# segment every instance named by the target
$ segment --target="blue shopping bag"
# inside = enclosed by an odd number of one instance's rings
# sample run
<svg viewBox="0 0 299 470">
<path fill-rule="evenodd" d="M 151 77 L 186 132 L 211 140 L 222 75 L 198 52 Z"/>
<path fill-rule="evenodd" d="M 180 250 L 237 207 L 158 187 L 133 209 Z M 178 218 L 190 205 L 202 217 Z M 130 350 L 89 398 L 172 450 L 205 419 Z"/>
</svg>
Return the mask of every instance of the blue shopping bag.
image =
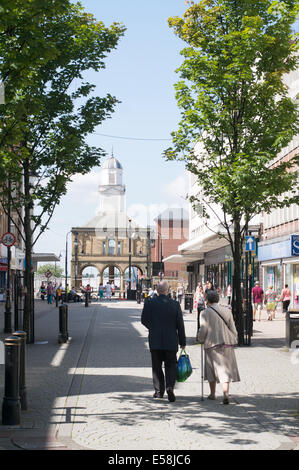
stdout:
<svg viewBox="0 0 299 470">
<path fill-rule="evenodd" d="M 177 364 L 177 380 L 178 382 L 182 382 L 186 381 L 188 377 L 192 374 L 192 369 L 191 362 L 189 356 L 186 352 L 185 350 L 182 350 L 179 357 Z"/>
</svg>

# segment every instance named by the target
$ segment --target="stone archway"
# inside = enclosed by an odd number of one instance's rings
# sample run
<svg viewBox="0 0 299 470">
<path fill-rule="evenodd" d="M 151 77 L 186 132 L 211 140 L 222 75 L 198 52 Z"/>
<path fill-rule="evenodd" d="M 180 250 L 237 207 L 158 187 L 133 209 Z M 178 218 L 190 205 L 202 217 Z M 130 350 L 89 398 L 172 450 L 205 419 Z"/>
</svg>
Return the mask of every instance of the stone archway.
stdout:
<svg viewBox="0 0 299 470">
<path fill-rule="evenodd" d="M 84 287 L 88 284 L 90 285 L 93 291 L 97 291 L 100 280 L 100 273 L 97 267 L 92 265 L 88 265 L 81 269 L 81 274 L 80 278 L 82 286 Z"/>
<path fill-rule="evenodd" d="M 132 263 L 132 267 L 131 265 L 132 270 L 131 272 L 132 276 L 131 283 L 131 288 L 132 290 L 136 290 L 137 286 L 137 283 L 141 276 L 143 276 L 144 270 L 143 272 L 142 268 L 135 263 Z M 126 286 L 128 286 L 129 280 L 129 266 L 127 266 L 124 270 L 124 281 Z"/>
<path fill-rule="evenodd" d="M 123 273 L 120 267 L 115 264 L 109 264 L 105 267 L 104 267 L 101 273 L 101 281 L 102 281 L 104 285 L 109 281 L 110 283 L 113 282 L 116 288 L 116 290 L 121 290 L 122 279 L 123 277 Z"/>
</svg>

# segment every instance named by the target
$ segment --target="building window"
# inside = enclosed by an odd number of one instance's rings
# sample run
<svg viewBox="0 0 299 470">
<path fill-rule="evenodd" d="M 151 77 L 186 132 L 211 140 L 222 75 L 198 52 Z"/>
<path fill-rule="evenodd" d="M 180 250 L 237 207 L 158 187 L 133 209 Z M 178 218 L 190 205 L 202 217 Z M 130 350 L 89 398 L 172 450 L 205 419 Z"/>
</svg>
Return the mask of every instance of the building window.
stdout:
<svg viewBox="0 0 299 470">
<path fill-rule="evenodd" d="M 114 255 L 115 253 L 115 245 L 116 247 L 115 240 L 113 239 L 109 239 L 108 244 L 108 255 Z"/>
<path fill-rule="evenodd" d="M 115 179 L 116 181 L 115 176 L 115 174 L 111 173 L 109 175 L 109 184 L 110 184 L 114 185 L 115 183 Z"/>
</svg>

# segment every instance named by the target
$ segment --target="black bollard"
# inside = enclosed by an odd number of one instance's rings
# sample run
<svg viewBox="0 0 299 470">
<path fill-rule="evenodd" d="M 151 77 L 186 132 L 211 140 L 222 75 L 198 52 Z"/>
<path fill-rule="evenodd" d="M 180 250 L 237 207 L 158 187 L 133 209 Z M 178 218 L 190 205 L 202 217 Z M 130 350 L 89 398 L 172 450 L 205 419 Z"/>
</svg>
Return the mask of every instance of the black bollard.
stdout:
<svg viewBox="0 0 299 470">
<path fill-rule="evenodd" d="M 89 306 L 88 301 L 88 292 L 86 292 L 85 295 L 85 307 L 88 307 Z"/>
<path fill-rule="evenodd" d="M 14 336 L 7 337 L 4 342 L 5 348 L 5 391 L 2 408 L 2 425 L 19 425 L 21 418 L 21 407 L 19 390 L 20 370 L 20 360 L 21 338 Z"/>
<path fill-rule="evenodd" d="M 15 331 L 12 336 L 18 336 L 21 340 L 20 355 L 20 372 L 19 387 L 19 391 L 21 406 L 21 410 L 26 411 L 27 409 L 27 397 L 26 382 L 25 378 L 26 374 L 26 346 L 27 336 L 26 332 L 22 331 Z"/>
<path fill-rule="evenodd" d="M 68 341 L 68 306 L 66 305 L 62 305 L 60 306 L 59 307 L 59 333 L 58 342 L 60 343 L 64 343 Z"/>
</svg>

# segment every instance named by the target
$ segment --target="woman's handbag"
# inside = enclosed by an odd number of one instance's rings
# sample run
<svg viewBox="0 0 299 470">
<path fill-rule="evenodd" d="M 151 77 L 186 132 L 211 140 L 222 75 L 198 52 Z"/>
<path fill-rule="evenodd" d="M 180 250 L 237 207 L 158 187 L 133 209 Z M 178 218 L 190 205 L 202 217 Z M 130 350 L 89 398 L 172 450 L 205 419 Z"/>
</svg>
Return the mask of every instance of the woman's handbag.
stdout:
<svg viewBox="0 0 299 470">
<path fill-rule="evenodd" d="M 189 356 L 186 352 L 185 349 L 182 349 L 177 363 L 177 380 L 178 382 L 182 382 L 186 381 L 188 377 L 192 374 L 192 369 L 191 362 Z"/>
</svg>

